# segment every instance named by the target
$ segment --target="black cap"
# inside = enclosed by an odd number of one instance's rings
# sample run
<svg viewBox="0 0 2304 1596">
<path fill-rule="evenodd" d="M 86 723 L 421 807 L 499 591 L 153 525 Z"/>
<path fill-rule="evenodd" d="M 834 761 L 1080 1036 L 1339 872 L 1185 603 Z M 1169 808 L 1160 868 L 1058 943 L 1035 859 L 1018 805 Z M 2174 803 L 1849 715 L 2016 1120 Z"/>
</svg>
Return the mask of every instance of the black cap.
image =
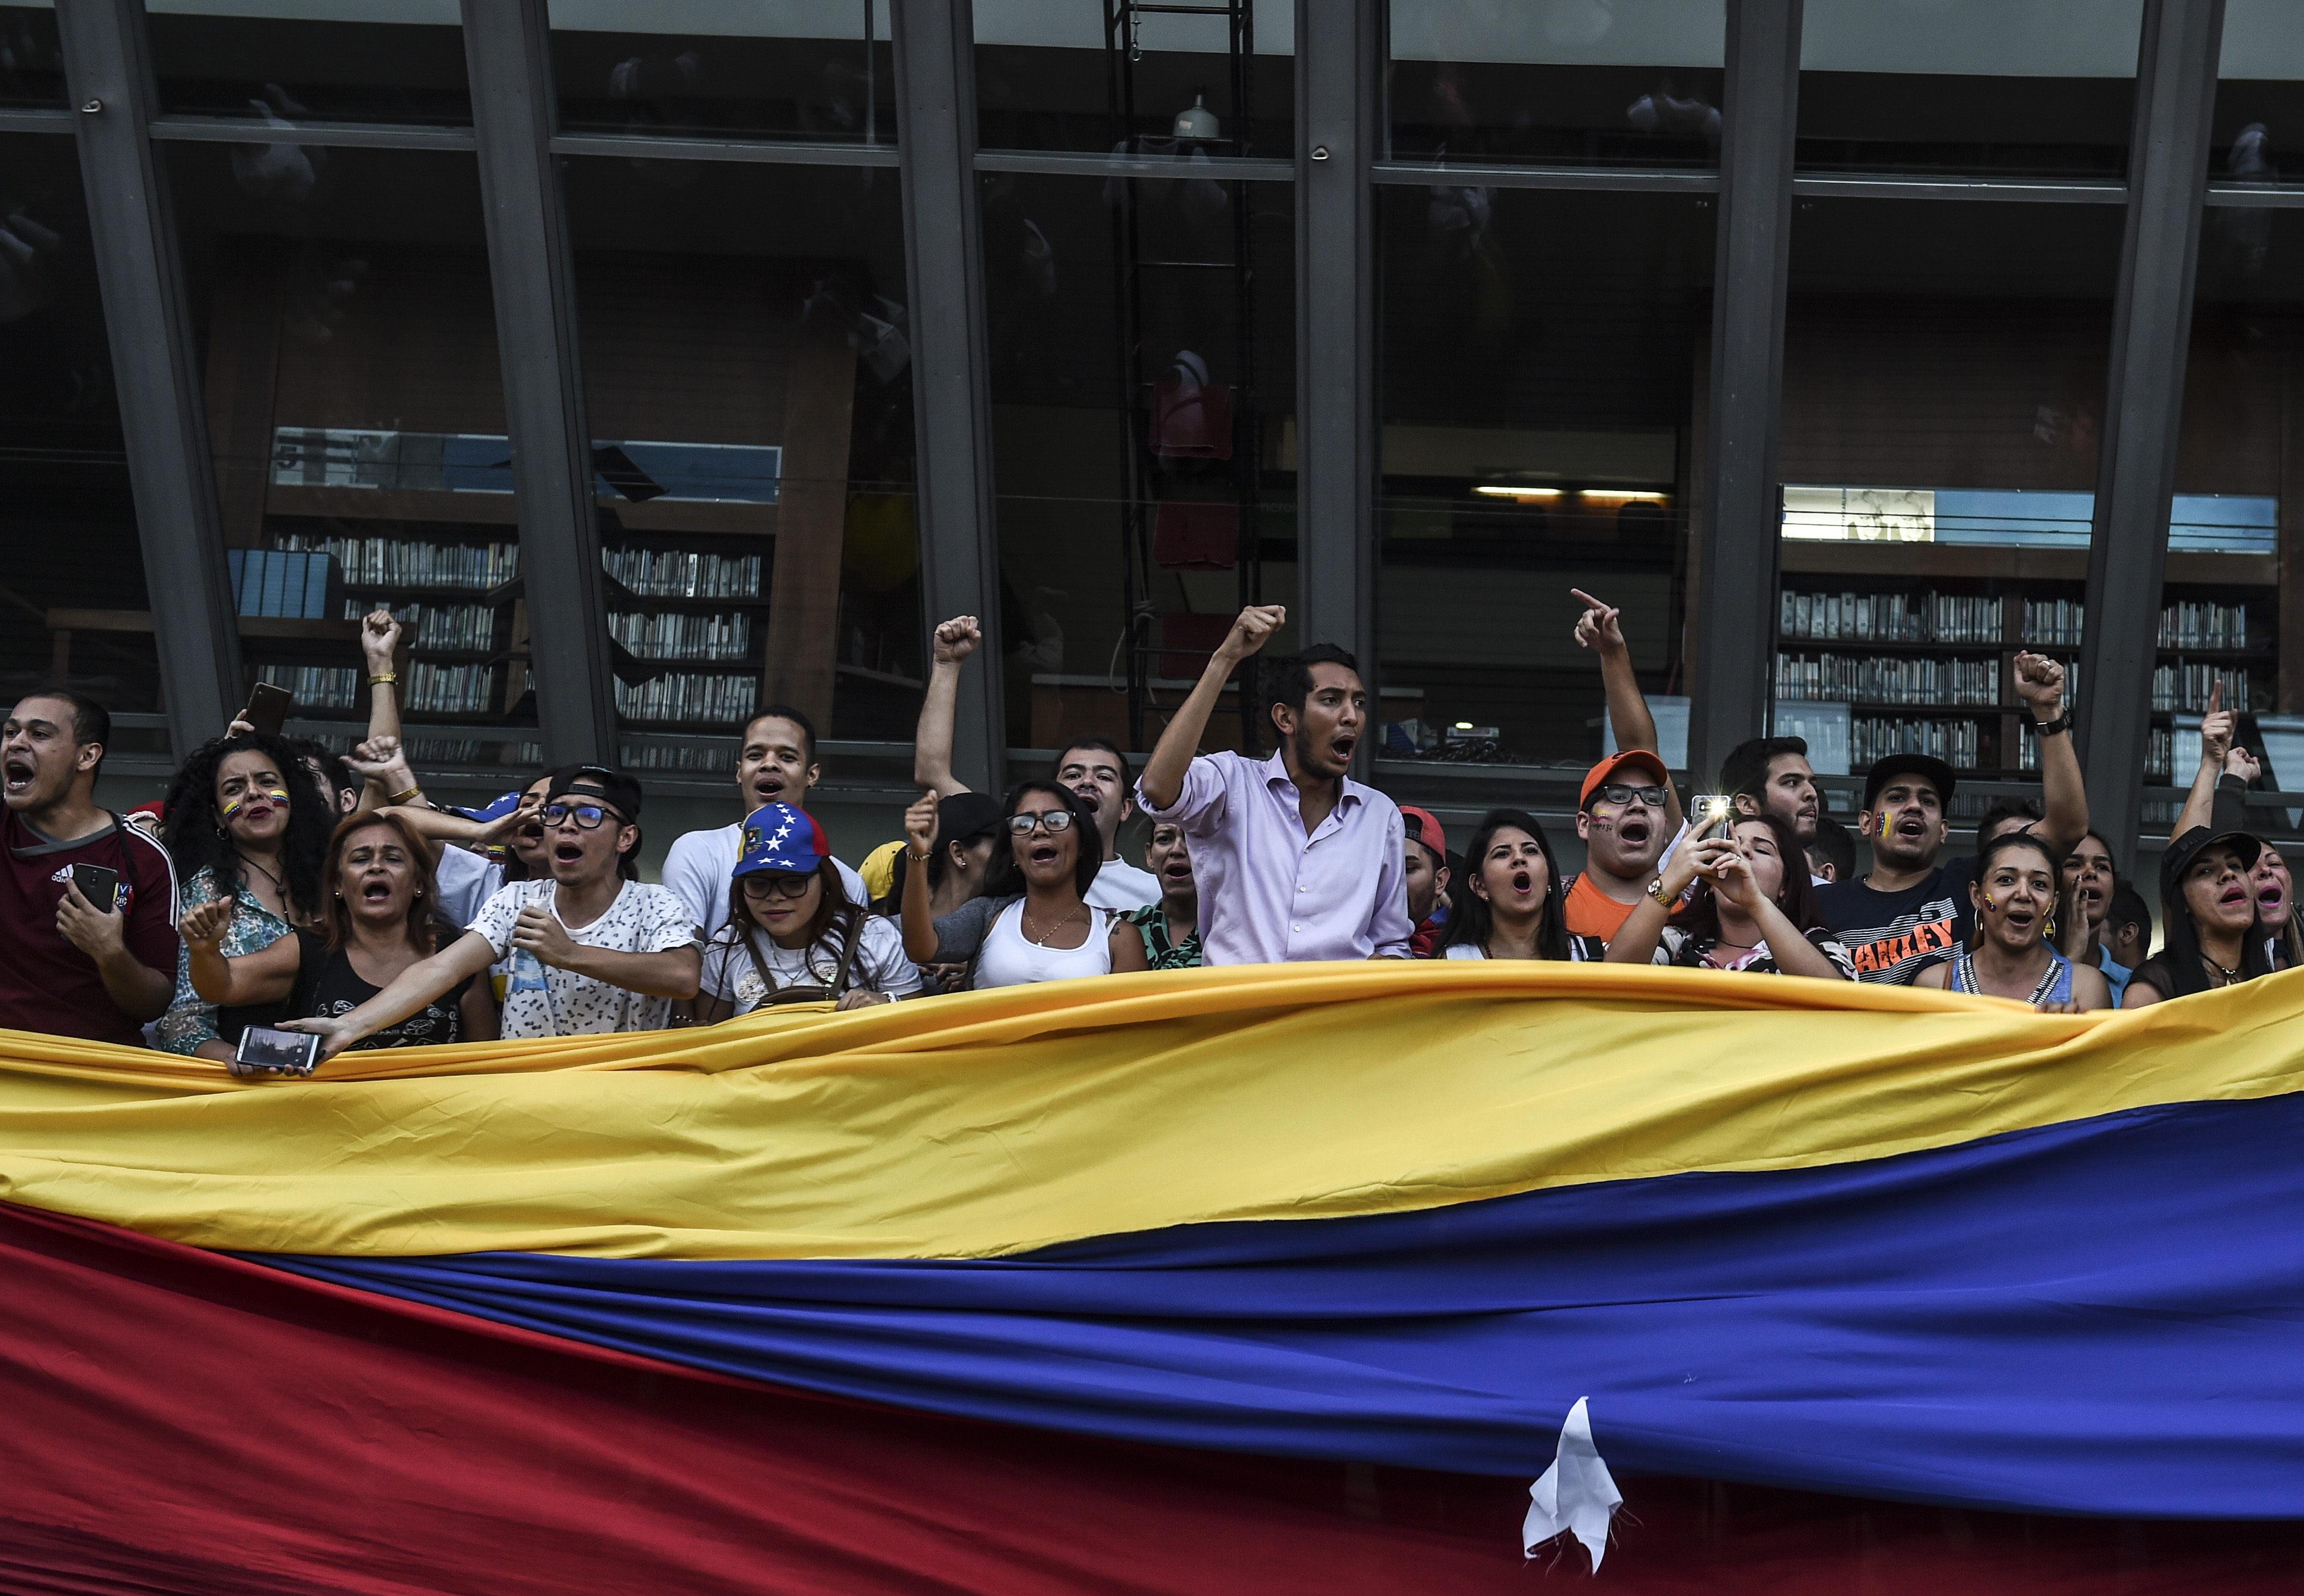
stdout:
<svg viewBox="0 0 2304 1596">
<path fill-rule="evenodd" d="M 2183 875 L 2199 854 L 2214 845 L 2230 845 L 2241 854 L 2243 870 L 2252 870 L 2262 852 L 2262 845 L 2256 836 L 2240 831 L 2215 832 L 2206 827 L 2195 827 L 2172 840 L 2162 858 L 2162 879 L 2164 896 L 2173 903 Z"/>
<path fill-rule="evenodd" d="M 1902 775 L 1919 775 L 1936 791 L 1943 810 L 1949 811 L 1956 785 L 1956 776 L 1952 767 L 1943 760 L 1920 753 L 1897 753 L 1875 761 L 1867 774 L 1863 810 L 1874 810 L 1879 791 L 1893 777 Z"/>
<path fill-rule="evenodd" d="M 614 808 L 628 823 L 639 821 L 643 792 L 639 782 L 630 775 L 601 766 L 579 764 L 563 767 L 552 774 L 546 797 L 546 804 L 566 796 L 593 797 Z"/>
<path fill-rule="evenodd" d="M 967 791 L 944 796 L 939 802 L 936 836 L 939 843 L 967 840 L 998 827 L 1004 814 L 1000 802 L 989 794 Z"/>
</svg>

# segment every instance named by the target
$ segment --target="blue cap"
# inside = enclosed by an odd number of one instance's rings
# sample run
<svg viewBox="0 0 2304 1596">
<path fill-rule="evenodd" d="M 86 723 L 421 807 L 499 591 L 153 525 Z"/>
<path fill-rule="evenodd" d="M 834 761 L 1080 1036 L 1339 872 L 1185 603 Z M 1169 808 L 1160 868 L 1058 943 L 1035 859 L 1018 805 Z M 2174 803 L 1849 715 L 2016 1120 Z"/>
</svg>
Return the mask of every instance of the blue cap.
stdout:
<svg viewBox="0 0 2304 1596">
<path fill-rule="evenodd" d="M 459 809 L 453 811 L 471 820 L 485 824 L 503 818 L 513 812 L 519 806 L 523 795 L 521 791 L 515 790 L 505 794 L 483 807 Z"/>
<path fill-rule="evenodd" d="M 733 879 L 761 872 L 797 874 L 812 873 L 829 854 L 829 845 L 820 826 L 802 810 L 786 803 L 774 802 L 753 811 L 742 824 L 741 857 L 733 872 Z"/>
</svg>

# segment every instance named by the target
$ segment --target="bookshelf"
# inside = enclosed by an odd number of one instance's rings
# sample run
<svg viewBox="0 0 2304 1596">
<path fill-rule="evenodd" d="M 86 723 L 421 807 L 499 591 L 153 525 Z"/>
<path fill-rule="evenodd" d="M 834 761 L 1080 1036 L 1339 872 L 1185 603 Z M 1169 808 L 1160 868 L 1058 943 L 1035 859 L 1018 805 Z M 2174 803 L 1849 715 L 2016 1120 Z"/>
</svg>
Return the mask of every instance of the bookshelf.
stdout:
<svg viewBox="0 0 2304 1596">
<path fill-rule="evenodd" d="M 2037 739 L 2012 685 L 2012 658 L 2023 649 L 2046 654 L 2066 666 L 2068 700 L 2079 702 L 2087 691 L 2078 658 L 2084 631 L 2086 552 L 2073 549 L 1946 544 L 1785 541 L 1782 548 L 1775 661 L 1776 696 L 1782 700 L 1841 701 L 1850 705 L 1851 768 L 1893 751 L 1927 751 L 1978 777 L 2020 780 L 2039 770 Z M 2223 680 L 2225 703 L 2249 713 L 2271 710 L 2277 674 L 2276 561 L 2261 556 L 2179 552 L 2171 556 L 2153 677 L 2150 780 L 2170 781 L 2177 734 L 2203 710 L 2210 683 Z"/>
</svg>

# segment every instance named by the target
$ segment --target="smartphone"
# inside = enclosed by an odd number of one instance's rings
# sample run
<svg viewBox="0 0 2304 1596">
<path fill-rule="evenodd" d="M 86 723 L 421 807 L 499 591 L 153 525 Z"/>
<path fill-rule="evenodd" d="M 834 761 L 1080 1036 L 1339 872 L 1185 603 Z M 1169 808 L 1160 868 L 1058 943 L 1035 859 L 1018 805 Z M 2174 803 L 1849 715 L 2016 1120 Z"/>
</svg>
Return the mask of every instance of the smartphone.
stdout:
<svg viewBox="0 0 2304 1596">
<path fill-rule="evenodd" d="M 72 868 L 72 880 L 82 897 L 99 913 L 111 913 L 115 908 L 119 872 L 111 868 L 89 863 L 74 863 Z"/>
<path fill-rule="evenodd" d="M 258 731 L 273 735 L 280 734 L 295 698 L 288 690 L 268 683 L 258 683 L 252 689 L 248 704 L 241 717 Z"/>
<path fill-rule="evenodd" d="M 316 1035 L 250 1025 L 243 1031 L 233 1057 L 233 1073 L 240 1075 L 263 1073 L 309 1076 L 317 1067 L 320 1039 Z"/>
<path fill-rule="evenodd" d="M 1692 811 L 1696 814 L 1696 829 L 1689 841 L 1698 844 L 1709 836 L 1726 836 L 1730 825 L 1735 825 L 1735 800 L 1723 793 L 1698 793 Z"/>
</svg>

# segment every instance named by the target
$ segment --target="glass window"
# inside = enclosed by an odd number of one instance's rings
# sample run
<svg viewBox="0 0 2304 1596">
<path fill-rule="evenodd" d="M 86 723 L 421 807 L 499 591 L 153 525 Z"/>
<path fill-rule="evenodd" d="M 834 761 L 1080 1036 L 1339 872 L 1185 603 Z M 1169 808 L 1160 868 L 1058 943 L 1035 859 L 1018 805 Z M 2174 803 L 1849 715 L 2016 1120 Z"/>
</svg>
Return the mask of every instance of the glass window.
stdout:
<svg viewBox="0 0 2304 1596">
<path fill-rule="evenodd" d="M 152 56 L 162 109 L 168 114 L 257 119 L 278 127 L 309 120 L 458 125 L 470 123 L 470 109 L 458 0 L 292 0 L 258 6 L 225 4 L 219 0 L 146 0 Z"/>
<path fill-rule="evenodd" d="M 65 104 L 64 66 L 53 4 L 41 6 L 0 5 L 0 106 L 57 106 Z"/>
<path fill-rule="evenodd" d="M 551 0 L 552 55 L 562 128 L 569 132 L 795 139 L 839 143 L 894 144 L 897 137 L 888 0 L 768 0 L 763 4 L 733 4 L 714 0 Z"/>
<path fill-rule="evenodd" d="M 625 761 L 637 768 L 732 769 L 733 734 L 759 701 L 792 702 L 809 711 L 826 736 L 910 740 L 918 713 L 924 641 L 913 480 L 911 372 L 897 174 L 871 168 L 571 158 L 564 165 L 589 419 L 603 463 L 598 512 Z"/>
<path fill-rule="evenodd" d="M 1893 751 L 1928 751 L 1963 768 L 2014 775 L 2037 760 L 2009 683 L 2011 658 L 2030 645 L 2076 666 L 2123 209 L 2114 205 L 1815 199 L 1795 208 L 1787 313 L 1781 461 L 1784 486 L 1775 724 L 1831 751 L 1817 768 L 1841 774 Z"/>
<path fill-rule="evenodd" d="M 1120 150 L 1189 161 L 1201 155 L 1285 157 L 1292 153 L 1293 15 L 1286 4 L 1253 5 L 1252 0 L 1216 0 L 1196 14 L 1178 14 L 1190 8 L 1095 0 L 978 0 L 973 9 L 979 145 L 987 149 Z"/>
<path fill-rule="evenodd" d="M 1390 155 L 1398 159 L 1470 158 L 1549 164 L 1715 166 L 1718 155 L 1725 0 L 1543 0 L 1540 4 L 1499 6 L 1479 0 L 1391 0 Z"/>
<path fill-rule="evenodd" d="M 2238 740 L 2267 767 L 2264 785 L 2304 792 L 2304 695 L 2295 676 L 2304 646 L 2304 591 L 2295 577 L 2297 502 L 2290 490 L 2304 463 L 2304 391 L 2295 367 L 2304 350 L 2304 215 L 2289 209 L 2210 206 L 2202 218 L 2174 500 L 2152 688 L 2153 732 L 2147 759 L 2147 783 L 2188 786 L 2198 766 L 2198 726 L 2210 689 L 2220 686 L 2219 705 L 2240 712 Z M 2295 811 L 2258 810 L 2251 817 L 2258 828 L 2294 827 Z M 2147 819 L 2173 821 L 2178 794 L 2147 799 Z"/>
<path fill-rule="evenodd" d="M 2226 0 L 2219 77 L 2212 122 L 2214 151 L 2209 163 L 2209 182 L 2220 185 L 2272 186 L 2281 183 L 2283 164 L 2290 184 L 2304 181 L 2304 13 L 2283 0 Z"/>
<path fill-rule="evenodd" d="M 1051 750 L 1091 733 L 1148 751 L 1245 601 L 1295 602 L 1292 387 L 1294 372 L 1293 214 L 1289 184 L 980 174 L 1008 726 L 1012 743 Z M 1237 746 L 1243 721 L 1260 721 L 1256 707 L 1228 692 L 1210 725 L 1207 747 Z M 1272 650 L 1292 648 L 1292 622 Z"/>
<path fill-rule="evenodd" d="M 1381 543 L 1376 600 L 1386 757 L 1454 759 L 1471 753 L 1512 763 L 1586 767 L 1602 751 L 1602 698 L 1595 659 L 1573 641 L 1578 588 L 1620 607 L 1636 668 L 1670 743 L 1670 700 L 1683 694 L 1682 633 L 1714 259 L 1714 213 L 1708 199 L 1546 191 L 1386 187 L 1381 192 L 1383 298 Z"/>
<path fill-rule="evenodd" d="M 2144 0 L 1808 0 L 1802 27 L 1796 161 L 1804 171 L 1876 170 L 2014 176 L 2115 179 L 2125 175 Z"/>
<path fill-rule="evenodd" d="M 147 725 L 117 728 L 106 776 L 123 778 L 140 763 L 145 775 L 165 774 L 166 738 L 157 727 L 160 697 L 148 599 L 75 143 L 68 137 L 0 133 L 0 369 L 9 375 L 0 399 L 0 500 L 5 501 L 9 568 L 0 588 L 8 624 L 0 627 L 0 698 L 11 703 L 32 687 L 68 682 L 114 711 L 154 717 Z"/>
<path fill-rule="evenodd" d="M 359 617 L 382 605 L 407 628 L 399 691 L 406 735 L 419 769 L 519 770 L 540 760 L 498 353 L 476 167 L 470 153 L 277 147 L 311 160 L 317 181 L 283 188 L 250 168 L 241 148 L 202 142 L 165 146 L 202 370 L 209 436 L 249 671 L 296 694 L 295 718 L 321 724 L 331 742 L 357 741 L 368 703 L 356 639 Z"/>
</svg>

